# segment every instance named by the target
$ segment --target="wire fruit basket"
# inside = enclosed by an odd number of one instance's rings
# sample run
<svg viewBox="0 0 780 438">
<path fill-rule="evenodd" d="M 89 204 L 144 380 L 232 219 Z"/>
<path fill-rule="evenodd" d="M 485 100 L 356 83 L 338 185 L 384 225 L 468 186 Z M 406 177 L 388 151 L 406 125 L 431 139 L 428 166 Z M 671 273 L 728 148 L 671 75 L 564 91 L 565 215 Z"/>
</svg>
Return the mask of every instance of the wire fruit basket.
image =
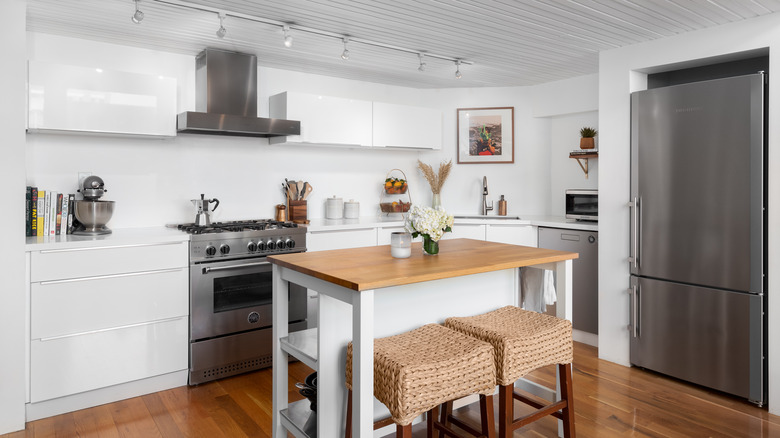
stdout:
<svg viewBox="0 0 780 438">
<path fill-rule="evenodd" d="M 408 181 L 404 172 L 399 169 L 391 169 L 387 174 L 383 187 L 383 191 L 380 203 L 380 210 L 384 213 L 404 213 L 408 212 L 411 206 L 411 196 L 408 192 Z M 395 171 L 400 172 L 402 178 L 392 175 Z M 407 195 L 398 197 L 398 200 L 393 199 L 390 195 Z"/>
</svg>

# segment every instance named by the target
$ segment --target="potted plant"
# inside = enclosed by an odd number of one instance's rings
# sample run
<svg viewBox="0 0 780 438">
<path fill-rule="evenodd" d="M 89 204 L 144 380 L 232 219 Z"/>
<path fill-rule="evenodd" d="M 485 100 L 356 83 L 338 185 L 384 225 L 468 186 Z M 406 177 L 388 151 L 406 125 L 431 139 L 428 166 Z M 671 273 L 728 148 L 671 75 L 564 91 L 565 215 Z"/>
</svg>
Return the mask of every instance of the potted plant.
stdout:
<svg viewBox="0 0 780 438">
<path fill-rule="evenodd" d="M 580 149 L 595 149 L 595 138 L 598 133 L 596 129 L 589 127 L 583 127 L 580 131 L 581 138 L 580 143 Z"/>
</svg>

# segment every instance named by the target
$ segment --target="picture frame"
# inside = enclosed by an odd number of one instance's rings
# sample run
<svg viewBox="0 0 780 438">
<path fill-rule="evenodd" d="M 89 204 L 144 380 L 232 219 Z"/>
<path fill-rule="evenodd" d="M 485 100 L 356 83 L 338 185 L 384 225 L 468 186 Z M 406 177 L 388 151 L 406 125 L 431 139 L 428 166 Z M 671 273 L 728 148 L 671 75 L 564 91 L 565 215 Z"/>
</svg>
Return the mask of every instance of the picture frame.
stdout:
<svg viewBox="0 0 780 438">
<path fill-rule="evenodd" d="M 457 164 L 495 164 L 514 163 L 514 107 L 491 107 L 487 108 L 457 108 Z"/>
</svg>

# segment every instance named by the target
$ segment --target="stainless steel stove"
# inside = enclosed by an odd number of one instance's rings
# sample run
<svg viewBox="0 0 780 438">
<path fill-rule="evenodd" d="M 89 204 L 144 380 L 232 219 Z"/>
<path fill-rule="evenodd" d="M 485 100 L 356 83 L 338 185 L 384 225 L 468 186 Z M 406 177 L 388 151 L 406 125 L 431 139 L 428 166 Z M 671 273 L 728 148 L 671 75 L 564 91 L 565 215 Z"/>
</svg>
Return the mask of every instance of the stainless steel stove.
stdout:
<svg viewBox="0 0 780 438">
<path fill-rule="evenodd" d="M 272 358 L 271 334 L 272 330 L 272 290 L 271 265 L 266 259 L 267 255 L 306 252 L 306 229 L 293 223 L 268 220 L 241 221 L 213 223 L 208 225 L 183 224 L 176 227 L 190 234 L 190 367 L 189 383 L 193 385 L 224 377 L 271 366 Z M 289 294 L 289 309 L 290 331 L 306 329 L 306 289 L 291 283 Z"/>
</svg>

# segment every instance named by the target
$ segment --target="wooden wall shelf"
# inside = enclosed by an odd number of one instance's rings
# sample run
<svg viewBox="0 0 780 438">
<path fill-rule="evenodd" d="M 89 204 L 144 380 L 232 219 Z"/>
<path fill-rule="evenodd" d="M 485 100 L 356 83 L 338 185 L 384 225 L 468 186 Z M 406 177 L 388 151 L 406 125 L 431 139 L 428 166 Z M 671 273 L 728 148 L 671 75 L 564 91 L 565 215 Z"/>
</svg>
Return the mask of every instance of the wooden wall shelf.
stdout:
<svg viewBox="0 0 780 438">
<path fill-rule="evenodd" d="M 590 152 L 592 153 L 580 154 L 570 154 L 570 158 L 576 159 L 581 168 L 585 174 L 587 180 L 588 176 L 588 160 L 592 158 L 598 158 L 598 152 Z M 584 160 L 584 165 L 583 163 Z"/>
</svg>

